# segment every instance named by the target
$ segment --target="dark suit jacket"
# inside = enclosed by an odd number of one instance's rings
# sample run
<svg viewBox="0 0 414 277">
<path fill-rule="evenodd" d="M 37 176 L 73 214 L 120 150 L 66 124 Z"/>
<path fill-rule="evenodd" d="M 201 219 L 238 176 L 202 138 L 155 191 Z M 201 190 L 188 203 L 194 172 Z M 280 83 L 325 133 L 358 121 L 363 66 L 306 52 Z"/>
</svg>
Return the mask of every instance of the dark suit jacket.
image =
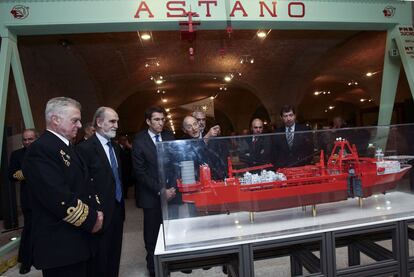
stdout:
<svg viewBox="0 0 414 277">
<path fill-rule="evenodd" d="M 24 156 L 26 152 L 26 148 L 24 147 L 19 149 L 12 152 L 10 158 L 9 170 L 8 171 L 9 180 L 14 184 L 20 180 L 15 179 L 13 176 L 15 172 L 22 169 L 22 164 Z M 24 180 L 20 182 L 20 199 L 22 210 L 24 214 L 28 212 L 30 212 L 30 199 L 28 190 L 26 182 Z"/>
<path fill-rule="evenodd" d="M 62 140 L 47 130 L 40 138 L 31 144 L 27 151 L 23 164 L 23 173 L 26 178 L 32 201 L 33 224 L 32 228 L 33 248 L 33 265 L 39 269 L 46 269 L 64 266 L 88 260 L 91 254 L 90 239 L 90 233 L 97 219 L 97 213 L 91 206 L 90 201 L 94 199 L 87 179 L 87 168 L 72 148 L 68 147 Z"/>
<path fill-rule="evenodd" d="M 116 202 L 115 197 L 115 193 L 116 185 L 115 180 L 110 163 L 107 157 L 104 148 L 95 134 L 87 140 L 77 145 L 77 149 L 85 162 L 88 168 L 91 183 L 99 198 L 100 204 L 100 208 L 104 214 L 104 223 L 102 231 L 105 231 L 111 221 Z M 119 154 L 120 149 L 118 144 L 112 143 L 117 158 L 119 175 L 122 181 L 121 168 L 121 164 Z M 121 203 L 124 208 L 123 201 L 123 196 Z M 125 215 L 123 210 L 123 220 Z"/>
<path fill-rule="evenodd" d="M 253 142 L 253 137 L 246 137 L 242 138 L 247 142 L 248 147 L 247 151 L 243 153 L 239 157 L 241 161 L 246 162 L 250 166 L 254 166 L 263 165 L 269 163 L 274 163 L 274 151 L 272 141 L 270 136 L 265 136 L 259 135 L 261 136 L 255 136 L 257 140 L 256 142 Z"/>
<path fill-rule="evenodd" d="M 133 143 L 132 160 L 134 175 L 137 181 L 136 202 L 137 207 L 148 208 L 161 208 L 160 198 L 159 193 L 162 188 L 161 182 L 159 180 L 159 175 L 157 155 L 156 147 L 152 139 L 148 133 L 148 130 L 143 130 L 136 135 Z M 161 136 L 163 141 L 175 140 L 173 134 L 167 131 L 162 131 Z"/>
<path fill-rule="evenodd" d="M 275 132 L 281 134 L 276 135 L 274 140 L 275 142 L 275 149 L 276 167 L 289 167 L 300 166 L 305 165 L 311 163 L 313 156 L 313 141 L 311 132 L 307 132 L 301 133 L 303 131 L 310 131 L 310 128 L 304 125 L 299 124 L 295 123 L 295 131 L 294 135 L 293 144 L 291 148 L 289 148 L 286 138 L 285 131 L 285 127 L 279 128 Z"/>
</svg>

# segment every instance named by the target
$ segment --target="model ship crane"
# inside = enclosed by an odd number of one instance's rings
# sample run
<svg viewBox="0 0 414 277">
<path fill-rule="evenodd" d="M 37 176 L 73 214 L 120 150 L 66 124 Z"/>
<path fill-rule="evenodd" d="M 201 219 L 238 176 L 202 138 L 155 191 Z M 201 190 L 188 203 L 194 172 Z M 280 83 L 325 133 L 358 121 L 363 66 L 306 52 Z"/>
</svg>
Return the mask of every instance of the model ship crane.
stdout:
<svg viewBox="0 0 414 277">
<path fill-rule="evenodd" d="M 402 164 L 398 161 L 383 159 L 382 151 L 378 150 L 375 158 L 359 157 L 356 147 L 344 139 L 337 139 L 328 161 L 325 163 L 323 150 L 320 154 L 320 160 L 318 164 L 287 168 L 279 168 L 276 172 L 264 170 L 275 167 L 271 164 L 235 170 L 229 157 L 228 160 L 228 177 L 223 180 L 212 180 L 209 165 L 201 165 L 199 169 L 199 180 L 191 184 L 183 184 L 181 180 L 176 181 L 184 202 L 193 203 L 199 212 L 237 212 L 244 211 L 251 212 L 251 221 L 254 212 L 265 211 L 312 205 L 313 209 L 313 216 L 316 216 L 316 204 L 334 202 L 356 197 L 360 199 L 379 193 L 384 193 L 395 188 L 398 182 L 410 169 L 410 165 Z M 249 172 L 262 170 L 260 174 L 253 174 Z M 243 177 L 235 177 L 236 173 L 243 174 Z"/>
</svg>

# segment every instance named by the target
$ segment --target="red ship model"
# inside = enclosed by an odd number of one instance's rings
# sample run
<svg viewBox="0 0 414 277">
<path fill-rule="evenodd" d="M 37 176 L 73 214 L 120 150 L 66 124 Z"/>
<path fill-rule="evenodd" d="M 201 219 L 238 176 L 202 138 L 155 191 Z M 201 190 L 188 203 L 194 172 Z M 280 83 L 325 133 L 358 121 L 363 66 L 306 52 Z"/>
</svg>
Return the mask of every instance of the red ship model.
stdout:
<svg viewBox="0 0 414 277">
<path fill-rule="evenodd" d="M 377 150 L 375 158 L 359 157 L 355 145 L 351 145 L 347 140 L 337 139 L 331 154 L 325 165 L 323 150 L 320 154 L 320 162 L 316 164 L 289 168 L 280 168 L 276 172 L 263 170 L 267 168 L 273 168 L 272 164 L 241 169 L 233 169 L 232 162 L 228 158 L 228 177 L 223 180 L 212 180 L 209 165 L 200 165 L 199 181 L 191 184 L 183 184 L 181 179 L 177 181 L 179 190 L 182 194 L 183 201 L 187 203 L 193 203 L 199 212 L 234 212 L 245 211 L 252 212 L 273 210 L 312 205 L 314 217 L 316 213 L 316 204 L 345 200 L 349 197 L 357 197 L 361 199 L 377 193 L 383 193 L 396 187 L 397 183 L 412 166 L 393 160 L 384 160 L 382 150 Z M 262 170 L 261 175 L 249 173 L 258 170 Z M 235 173 L 244 173 L 244 177 L 235 177 Z"/>
</svg>

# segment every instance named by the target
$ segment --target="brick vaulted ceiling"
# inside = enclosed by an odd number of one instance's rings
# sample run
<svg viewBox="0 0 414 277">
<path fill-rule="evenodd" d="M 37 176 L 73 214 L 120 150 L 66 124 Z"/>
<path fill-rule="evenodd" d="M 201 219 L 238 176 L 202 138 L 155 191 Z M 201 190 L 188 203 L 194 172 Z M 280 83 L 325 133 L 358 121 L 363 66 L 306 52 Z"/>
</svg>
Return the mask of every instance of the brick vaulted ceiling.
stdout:
<svg viewBox="0 0 414 277">
<path fill-rule="evenodd" d="M 247 127 L 249 121 L 258 109 L 264 108 L 272 122 L 277 122 L 280 106 L 288 102 L 298 106 L 300 119 L 312 121 L 327 119 L 330 115 L 323 111 L 330 105 L 338 107 L 343 103 L 355 110 L 371 106 L 377 106 L 380 92 L 386 32 L 334 31 L 298 31 L 272 30 L 265 39 L 259 39 L 256 35 L 257 30 L 234 30 L 230 35 L 224 30 L 211 31 L 197 31 L 195 39 L 191 43 L 177 31 L 154 31 L 149 41 L 141 40 L 136 32 L 24 37 L 19 38 L 19 48 L 31 103 L 34 108 L 35 121 L 42 127 L 42 108 L 49 97 L 65 95 L 78 99 L 83 105 L 85 122 L 91 118 L 95 109 L 100 105 L 111 106 L 118 110 L 121 118 L 121 129 L 126 132 L 134 132 L 142 126 L 144 109 L 150 105 L 159 104 L 172 108 L 197 100 L 218 94 L 215 103 L 216 110 L 228 123 L 229 129 L 240 130 Z M 409 97 L 407 85 L 402 84 L 396 100 L 401 101 Z M 150 77 L 158 73 L 164 76 L 165 82 L 157 87 Z M 157 58 L 160 66 L 144 67 L 149 58 Z M 175 118 L 178 127 L 185 112 L 177 108 Z M 253 64 L 240 64 L 240 58 L 246 55 L 254 60 Z M 168 103 L 162 103 L 156 88 L 164 90 Z M 231 82 L 227 83 L 222 78 L 230 72 L 236 75 Z M 313 96 L 315 90 L 331 91 L 329 95 Z M 363 75 L 369 71 L 378 73 L 369 78 Z M 219 87 L 226 83 L 227 92 L 220 92 Z M 194 50 L 194 58 L 188 53 L 191 46 Z M 349 81 L 357 81 L 358 85 L 348 86 Z M 360 102 L 360 98 L 373 100 L 370 102 Z"/>
</svg>

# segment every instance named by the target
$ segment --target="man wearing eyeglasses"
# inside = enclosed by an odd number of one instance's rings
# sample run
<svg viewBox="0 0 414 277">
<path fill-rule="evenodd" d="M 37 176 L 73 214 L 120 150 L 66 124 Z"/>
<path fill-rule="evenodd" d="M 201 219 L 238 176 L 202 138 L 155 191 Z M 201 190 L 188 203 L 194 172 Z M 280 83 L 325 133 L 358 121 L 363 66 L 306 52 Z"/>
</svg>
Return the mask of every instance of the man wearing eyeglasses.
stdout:
<svg viewBox="0 0 414 277">
<path fill-rule="evenodd" d="M 206 113 L 200 110 L 197 110 L 193 112 L 192 116 L 197 120 L 199 127 L 199 138 L 201 138 L 206 134 L 204 134 L 206 126 Z"/>
<path fill-rule="evenodd" d="M 144 239 L 147 256 L 146 255 L 147 266 L 150 276 L 155 276 L 154 263 L 154 254 L 159 228 L 162 222 L 161 199 L 160 201 L 161 194 L 166 197 L 167 201 L 171 200 L 177 195 L 174 187 L 164 189 L 159 180 L 158 164 L 156 144 L 163 141 L 175 140 L 171 132 L 164 130 L 166 116 L 166 112 L 162 107 L 156 106 L 147 109 L 144 115 L 146 124 L 148 125 L 148 129 L 142 131 L 137 134 L 133 143 L 132 160 L 134 173 L 137 181 L 136 194 L 136 206 L 143 208 L 144 214 Z"/>
</svg>

